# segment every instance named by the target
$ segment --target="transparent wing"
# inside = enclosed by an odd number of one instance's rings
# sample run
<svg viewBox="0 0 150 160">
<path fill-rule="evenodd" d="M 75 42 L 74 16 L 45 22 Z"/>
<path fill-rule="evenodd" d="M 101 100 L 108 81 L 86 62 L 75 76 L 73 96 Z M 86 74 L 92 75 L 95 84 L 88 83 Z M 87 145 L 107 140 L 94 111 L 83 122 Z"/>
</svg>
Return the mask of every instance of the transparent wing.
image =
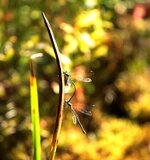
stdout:
<svg viewBox="0 0 150 160">
<path fill-rule="evenodd" d="M 73 123 L 76 124 L 78 123 L 80 127 L 84 134 L 86 134 L 86 132 L 82 125 L 78 116 L 71 103 L 67 101 L 66 100 L 66 104 L 68 105 L 68 108 L 69 106 L 71 110 L 73 117 L 72 115 Z"/>
<path fill-rule="evenodd" d="M 65 84 L 65 93 L 68 93 L 69 92 L 71 88 L 72 82 L 70 75 L 65 71 L 64 74 L 66 83 Z"/>
<path fill-rule="evenodd" d="M 92 82 L 92 79 L 90 77 L 94 75 L 94 73 L 95 72 L 91 71 L 89 73 L 85 75 L 81 73 L 76 73 L 75 78 L 80 81 L 88 83 L 88 82 Z"/>
<path fill-rule="evenodd" d="M 77 76 L 77 80 L 88 83 L 93 81 L 91 80 L 93 79 L 86 77 L 84 79 L 84 77 Z"/>
<path fill-rule="evenodd" d="M 73 114 L 72 116 L 73 124 L 77 124 L 77 119 L 75 115 L 74 114 L 75 113 L 71 113 Z"/>
<path fill-rule="evenodd" d="M 65 88 L 65 93 L 68 93 L 70 91 L 71 87 L 71 82 L 67 82 L 69 83 L 66 83 Z"/>
<path fill-rule="evenodd" d="M 75 109 L 76 111 L 86 115 L 88 116 L 92 116 L 92 112 L 84 109 Z"/>
<path fill-rule="evenodd" d="M 76 112 L 72 106 L 70 106 L 71 108 L 72 113 L 75 118 L 76 118 L 76 123 L 77 121 L 79 125 L 84 134 L 86 134 L 86 132 L 83 126 L 82 127 L 82 123 L 81 123 L 79 118 Z"/>
</svg>

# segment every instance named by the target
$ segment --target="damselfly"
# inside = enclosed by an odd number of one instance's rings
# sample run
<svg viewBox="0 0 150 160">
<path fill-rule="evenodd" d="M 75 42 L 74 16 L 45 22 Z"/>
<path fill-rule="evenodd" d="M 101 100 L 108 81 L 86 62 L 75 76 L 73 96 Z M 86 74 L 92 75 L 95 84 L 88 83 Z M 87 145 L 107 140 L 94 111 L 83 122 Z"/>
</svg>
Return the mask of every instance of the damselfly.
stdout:
<svg viewBox="0 0 150 160">
<path fill-rule="evenodd" d="M 75 89 L 75 85 L 74 82 L 71 77 L 69 73 L 66 71 L 65 70 L 64 74 L 66 82 L 65 83 L 65 93 L 68 93 L 72 85 L 73 85 Z M 89 77 L 85 77 L 81 74 L 76 74 L 75 79 L 77 79 L 79 81 L 86 82 L 84 83 L 92 82 L 92 79 L 90 77 L 91 76 L 95 73 L 92 71 L 90 71 L 89 76 Z"/>
<path fill-rule="evenodd" d="M 73 123 L 76 124 L 78 123 L 84 134 L 86 134 L 86 132 L 83 126 L 82 125 L 82 124 L 78 116 L 77 112 L 80 112 L 86 115 L 90 116 L 92 115 L 91 111 L 83 110 L 76 110 L 73 106 L 71 102 L 71 101 L 74 96 L 76 91 L 76 87 L 74 82 L 71 77 L 67 72 L 64 72 L 64 74 L 66 81 L 66 85 L 67 89 L 66 93 L 68 93 L 68 89 L 70 89 L 70 88 L 73 84 L 74 90 L 74 91 L 72 95 L 69 99 L 70 100 L 67 100 L 65 101 L 66 105 L 70 108 L 73 116 L 72 115 Z M 91 78 L 85 80 L 88 80 L 89 82 L 93 81 L 89 79 Z"/>
<path fill-rule="evenodd" d="M 86 132 L 78 116 L 77 112 L 70 101 L 68 100 L 66 100 L 65 103 L 66 103 L 68 107 L 70 107 L 72 114 L 73 123 L 76 124 L 78 123 L 80 127 L 84 134 L 86 134 Z M 83 110 L 78 110 L 78 112 L 80 112 L 88 116 L 91 116 L 92 115 L 91 111 Z"/>
</svg>

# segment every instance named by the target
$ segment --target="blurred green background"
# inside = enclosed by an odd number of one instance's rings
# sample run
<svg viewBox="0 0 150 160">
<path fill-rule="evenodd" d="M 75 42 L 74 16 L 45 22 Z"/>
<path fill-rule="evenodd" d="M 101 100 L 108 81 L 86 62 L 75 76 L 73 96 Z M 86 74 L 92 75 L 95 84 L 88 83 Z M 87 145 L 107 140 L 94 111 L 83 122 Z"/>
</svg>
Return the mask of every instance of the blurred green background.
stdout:
<svg viewBox="0 0 150 160">
<path fill-rule="evenodd" d="M 78 109 L 84 109 L 84 105 L 88 109 L 92 111 L 92 116 L 79 115 L 82 123 L 88 134 L 84 135 L 78 126 L 73 125 L 71 111 L 65 107 L 63 124 L 56 157 L 57 160 L 149 160 L 150 158 L 150 79 L 150 1 L 146 0 L 88 0 L 58 0 L 54 1 L 46 0 L 1 0 L 0 3 L 0 160 L 28 160 L 32 159 L 32 146 L 31 127 L 30 106 L 29 83 L 29 60 L 31 55 L 39 52 L 45 55 L 36 61 L 36 68 L 38 80 L 38 85 L 41 123 L 42 151 L 42 159 L 45 160 L 49 158 L 49 148 L 53 131 L 55 124 L 55 120 L 58 103 L 58 71 L 49 39 L 41 14 L 41 11 L 45 13 L 51 24 L 60 50 L 62 54 L 62 58 L 64 69 L 70 73 L 75 78 L 78 74 L 86 77 L 91 70 L 94 72 L 91 83 L 83 83 L 75 80 L 77 91 L 72 103 Z M 69 96 L 70 95 L 66 95 L 66 100 Z"/>
</svg>

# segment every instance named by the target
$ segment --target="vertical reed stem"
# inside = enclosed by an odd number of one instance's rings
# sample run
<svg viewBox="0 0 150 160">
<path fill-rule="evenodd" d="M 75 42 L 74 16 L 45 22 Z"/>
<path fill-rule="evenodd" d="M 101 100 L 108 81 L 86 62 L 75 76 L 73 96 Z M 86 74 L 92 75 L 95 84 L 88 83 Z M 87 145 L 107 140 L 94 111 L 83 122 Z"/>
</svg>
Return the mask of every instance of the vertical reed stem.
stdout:
<svg viewBox="0 0 150 160">
<path fill-rule="evenodd" d="M 42 13 L 42 14 L 45 24 L 46 27 L 51 41 L 56 58 L 57 66 L 58 66 L 59 76 L 59 104 L 57 113 L 56 122 L 55 128 L 52 140 L 50 152 L 51 156 L 50 154 L 50 160 L 54 160 L 55 155 L 57 147 L 59 137 L 62 124 L 63 114 L 64 98 L 64 88 L 65 86 L 64 81 L 64 77 L 63 70 L 61 62 L 60 53 L 56 42 L 54 36 L 52 29 L 44 13 Z"/>
</svg>

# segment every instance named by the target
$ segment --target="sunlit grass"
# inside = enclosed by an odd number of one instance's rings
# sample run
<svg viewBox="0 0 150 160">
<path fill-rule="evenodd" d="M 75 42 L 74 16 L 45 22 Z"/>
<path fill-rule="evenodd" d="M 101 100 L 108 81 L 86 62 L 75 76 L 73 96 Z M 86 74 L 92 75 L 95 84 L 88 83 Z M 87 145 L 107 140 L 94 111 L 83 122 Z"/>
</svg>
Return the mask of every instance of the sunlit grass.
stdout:
<svg viewBox="0 0 150 160">
<path fill-rule="evenodd" d="M 41 144 L 40 140 L 41 142 L 40 133 L 40 123 L 39 125 L 40 121 L 39 110 L 38 97 L 37 84 L 37 80 L 34 73 L 33 59 L 35 59 L 43 55 L 40 54 L 35 54 L 31 56 L 30 67 L 30 93 L 31 105 L 31 109 L 32 125 L 32 131 L 33 147 L 34 160 L 41 160 Z"/>
</svg>

